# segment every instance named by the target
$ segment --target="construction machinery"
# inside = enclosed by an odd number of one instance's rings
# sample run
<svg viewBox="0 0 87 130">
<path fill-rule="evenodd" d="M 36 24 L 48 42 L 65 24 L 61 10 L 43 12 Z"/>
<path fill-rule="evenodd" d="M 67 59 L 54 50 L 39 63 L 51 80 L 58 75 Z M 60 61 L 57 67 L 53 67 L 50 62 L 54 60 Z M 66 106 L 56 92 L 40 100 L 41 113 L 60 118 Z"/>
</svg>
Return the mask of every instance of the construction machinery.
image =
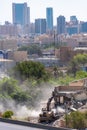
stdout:
<svg viewBox="0 0 87 130">
<path fill-rule="evenodd" d="M 70 98 L 63 94 L 64 93 L 60 94 L 62 93 L 59 94 L 58 89 L 59 88 L 55 87 L 54 91 L 53 91 L 51 96 L 48 100 L 47 105 L 46 103 L 46 108 L 42 108 L 42 112 L 39 116 L 39 122 L 51 122 L 57 119 L 65 113 L 63 113 L 64 111 L 63 112 L 59 112 L 58 110 L 58 106 L 63 106 L 64 102 L 69 101 L 70 101 Z"/>
<path fill-rule="evenodd" d="M 49 97 L 48 101 L 46 105 L 46 108 L 42 108 L 42 112 L 40 113 L 38 122 L 44 122 L 48 123 L 56 120 L 57 119 L 58 119 L 66 113 L 66 111 L 68 112 L 75 111 L 80 107 L 83 105 L 84 105 L 84 101 L 86 101 L 87 99 L 87 91 L 83 88 L 79 90 L 80 89 L 78 89 L 74 91 L 73 92 L 73 88 L 72 91 L 70 86 L 70 90 L 66 88 L 68 87 L 64 86 L 64 90 L 61 90 L 59 86 L 57 87 L 55 87 L 50 98 Z M 61 109 L 60 111 L 58 108 L 58 107 Z"/>
</svg>

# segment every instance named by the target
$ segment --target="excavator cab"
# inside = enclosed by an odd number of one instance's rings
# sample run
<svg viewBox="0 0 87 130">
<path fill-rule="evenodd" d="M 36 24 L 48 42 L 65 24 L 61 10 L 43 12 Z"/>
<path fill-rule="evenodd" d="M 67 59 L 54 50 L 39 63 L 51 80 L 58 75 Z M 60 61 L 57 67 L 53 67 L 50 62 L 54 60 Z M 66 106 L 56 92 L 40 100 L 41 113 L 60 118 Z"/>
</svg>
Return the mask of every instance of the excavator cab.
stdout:
<svg viewBox="0 0 87 130">
<path fill-rule="evenodd" d="M 44 108 L 43 107 L 42 112 L 39 116 L 39 120 L 38 121 L 39 123 L 43 123 L 44 122 L 49 123 L 55 119 L 55 116 L 53 111 L 48 111 Z"/>
</svg>

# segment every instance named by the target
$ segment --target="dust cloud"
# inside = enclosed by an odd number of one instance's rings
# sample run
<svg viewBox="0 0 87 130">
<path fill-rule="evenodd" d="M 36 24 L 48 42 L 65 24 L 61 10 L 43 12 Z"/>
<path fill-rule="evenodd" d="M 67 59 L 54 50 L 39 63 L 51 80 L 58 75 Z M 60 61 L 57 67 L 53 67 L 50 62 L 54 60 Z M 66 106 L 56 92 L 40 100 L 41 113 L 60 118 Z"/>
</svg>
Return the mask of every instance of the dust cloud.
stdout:
<svg viewBox="0 0 87 130">
<path fill-rule="evenodd" d="M 50 85 L 51 84 L 44 83 L 43 85 L 39 87 L 41 93 L 40 93 L 38 98 L 39 100 L 35 102 L 35 103 L 34 107 L 31 107 L 24 104 L 25 105 L 21 104 L 23 105 L 19 104 L 18 105 L 15 101 L 10 99 L 10 100 L 5 99 L 4 101 L 0 101 L 0 112 L 2 113 L 8 110 L 12 110 L 14 114 L 15 119 L 16 118 L 20 118 L 23 119 L 21 118 L 34 117 L 38 117 L 41 112 L 42 108 L 47 106 L 46 105 L 46 104 L 48 100 L 51 96 L 53 89 L 54 91 L 54 86 Z"/>
</svg>

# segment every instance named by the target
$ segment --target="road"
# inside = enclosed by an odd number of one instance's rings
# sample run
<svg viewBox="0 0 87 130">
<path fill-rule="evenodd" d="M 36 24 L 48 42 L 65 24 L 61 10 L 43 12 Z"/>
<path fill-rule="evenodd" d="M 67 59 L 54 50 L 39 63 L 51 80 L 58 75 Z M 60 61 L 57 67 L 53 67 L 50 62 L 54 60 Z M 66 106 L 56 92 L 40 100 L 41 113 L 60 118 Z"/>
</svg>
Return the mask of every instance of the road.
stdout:
<svg viewBox="0 0 87 130">
<path fill-rule="evenodd" d="M 43 129 L 42 129 L 30 127 L 18 125 L 7 123 L 0 122 L 0 130 L 45 130 Z"/>
</svg>

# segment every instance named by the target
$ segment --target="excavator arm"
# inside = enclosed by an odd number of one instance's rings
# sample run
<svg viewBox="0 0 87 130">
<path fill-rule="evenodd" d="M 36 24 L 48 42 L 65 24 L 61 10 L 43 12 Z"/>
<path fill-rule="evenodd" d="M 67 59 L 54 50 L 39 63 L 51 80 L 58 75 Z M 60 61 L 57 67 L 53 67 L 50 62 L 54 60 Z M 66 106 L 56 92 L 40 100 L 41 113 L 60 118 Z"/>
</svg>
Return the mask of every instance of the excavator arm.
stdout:
<svg viewBox="0 0 87 130">
<path fill-rule="evenodd" d="M 51 111 L 50 104 L 51 106 L 51 102 L 53 98 L 53 96 L 50 98 L 49 99 L 47 103 L 47 108 L 46 106 L 47 110 L 47 111 Z"/>
</svg>

